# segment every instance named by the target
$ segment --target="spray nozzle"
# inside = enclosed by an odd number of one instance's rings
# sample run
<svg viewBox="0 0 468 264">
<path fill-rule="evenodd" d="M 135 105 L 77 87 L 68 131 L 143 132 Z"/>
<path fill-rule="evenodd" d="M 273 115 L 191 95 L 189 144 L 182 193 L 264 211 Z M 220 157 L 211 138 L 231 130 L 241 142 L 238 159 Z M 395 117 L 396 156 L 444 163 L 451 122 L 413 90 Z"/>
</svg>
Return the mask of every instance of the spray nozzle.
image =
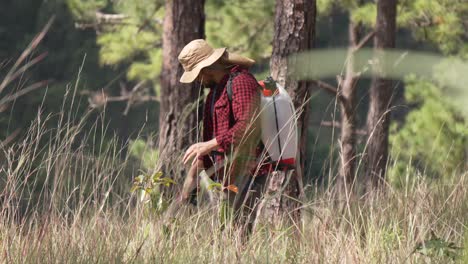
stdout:
<svg viewBox="0 0 468 264">
<path fill-rule="evenodd" d="M 265 89 L 272 91 L 275 91 L 277 89 L 276 85 L 276 81 L 270 76 L 268 76 L 264 81 Z"/>
</svg>

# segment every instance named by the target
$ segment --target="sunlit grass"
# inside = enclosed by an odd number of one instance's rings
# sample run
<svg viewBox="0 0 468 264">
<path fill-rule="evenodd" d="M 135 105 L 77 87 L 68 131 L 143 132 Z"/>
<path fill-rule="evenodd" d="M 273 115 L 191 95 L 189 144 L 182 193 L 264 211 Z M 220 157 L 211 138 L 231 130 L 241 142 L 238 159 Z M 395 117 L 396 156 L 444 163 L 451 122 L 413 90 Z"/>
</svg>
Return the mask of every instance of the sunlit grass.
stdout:
<svg viewBox="0 0 468 264">
<path fill-rule="evenodd" d="M 409 174 L 399 188 L 386 187 L 385 192 L 367 194 L 363 197 L 350 197 L 346 200 L 337 200 L 329 186 L 314 186 L 302 208 L 302 220 L 299 227 L 284 226 L 274 228 L 260 225 L 246 242 L 236 227 L 221 228 L 217 205 L 206 203 L 197 206 L 181 206 L 173 219 L 167 219 L 150 208 L 150 204 L 143 204 L 129 191 L 134 177 L 141 173 L 129 158 L 121 159 L 123 149 L 116 140 L 106 141 L 97 135 L 105 134 L 106 126 L 97 121 L 91 128 L 84 128 L 90 113 L 78 116 L 73 109 L 77 85 L 67 88 L 62 111 L 56 114 L 57 126 L 51 130 L 47 125 L 52 116 L 39 114 L 24 137 L 11 145 L 1 147 L 0 174 L 0 260 L 4 263 L 215 263 L 415 263 L 427 262 L 444 263 L 467 261 L 468 256 L 468 173 L 462 174 L 440 180 L 430 180 L 423 176 Z M 142 164 L 148 171 L 149 163 Z"/>
<path fill-rule="evenodd" d="M 4 263 L 133 263 L 201 263 L 212 262 L 237 263 L 418 263 L 428 261 L 444 263 L 462 260 L 463 249 L 455 249 L 456 256 L 449 255 L 446 248 L 436 249 L 443 253 L 420 251 L 421 243 L 429 241 L 433 236 L 458 248 L 466 247 L 468 216 L 468 175 L 464 174 L 450 180 L 431 182 L 421 177 L 397 190 L 388 186 L 386 193 L 378 193 L 346 201 L 339 201 L 324 188 L 316 187 L 315 192 L 303 205 L 303 218 L 299 232 L 292 232 L 296 228 L 285 226 L 281 228 L 259 227 L 246 242 L 242 240 L 238 229 L 231 227 L 221 230 L 218 215 L 218 208 L 207 203 L 196 207 L 186 206 L 180 208 L 174 220 L 168 220 L 152 211 L 147 204 L 138 203 L 136 197 L 130 193 L 130 185 L 137 172 L 127 170 L 129 160 L 121 160 L 117 145 L 93 141 L 93 129 L 84 135 L 78 143 L 76 135 L 81 131 L 83 120 L 64 122 L 53 131 L 44 131 L 46 118 L 38 118 L 23 141 L 2 150 L 7 158 L 0 172 L 2 180 L 2 204 L 0 230 L 2 259 Z M 49 140 L 45 148 L 39 148 L 44 140 Z M 100 155 L 95 158 L 96 147 Z"/>
</svg>

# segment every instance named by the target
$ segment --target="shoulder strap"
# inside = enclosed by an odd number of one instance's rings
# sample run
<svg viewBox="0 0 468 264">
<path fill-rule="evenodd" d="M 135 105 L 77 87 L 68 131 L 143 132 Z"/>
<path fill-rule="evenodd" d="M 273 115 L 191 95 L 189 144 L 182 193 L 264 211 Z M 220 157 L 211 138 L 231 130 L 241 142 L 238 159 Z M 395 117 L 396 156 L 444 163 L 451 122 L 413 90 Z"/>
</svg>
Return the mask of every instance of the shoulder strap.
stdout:
<svg viewBox="0 0 468 264">
<path fill-rule="evenodd" d="M 233 72 L 235 73 L 231 73 L 228 80 L 226 90 L 227 88 L 227 93 L 229 102 L 232 102 L 233 91 L 232 90 L 232 83 L 235 77 L 236 77 L 241 73 L 239 72 Z"/>
</svg>

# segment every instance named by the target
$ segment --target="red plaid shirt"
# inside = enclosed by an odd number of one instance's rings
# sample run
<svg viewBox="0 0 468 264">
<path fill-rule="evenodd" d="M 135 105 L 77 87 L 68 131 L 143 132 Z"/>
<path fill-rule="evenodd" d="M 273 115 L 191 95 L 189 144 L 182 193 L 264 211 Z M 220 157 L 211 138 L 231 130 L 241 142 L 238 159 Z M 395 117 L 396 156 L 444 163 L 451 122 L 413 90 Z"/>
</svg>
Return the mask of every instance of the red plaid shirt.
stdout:
<svg viewBox="0 0 468 264">
<path fill-rule="evenodd" d="M 231 69 L 231 73 L 239 73 L 232 81 L 232 101 L 229 102 L 226 87 L 230 74 L 226 74 L 218 85 L 210 90 L 205 102 L 203 121 L 203 141 L 208 141 L 215 137 L 219 145 L 218 151 L 221 155 L 215 155 L 215 157 L 208 155 L 201 157 L 204 163 L 205 168 L 213 167 L 213 158 L 218 162 L 224 159 L 224 154 L 230 154 L 234 150 L 245 143 L 250 144 L 255 144 L 253 148 L 249 146 L 253 151 L 248 151 L 252 159 L 256 157 L 255 148 L 260 141 L 260 129 L 257 125 L 258 113 L 260 106 L 260 100 L 259 85 L 255 77 L 246 70 L 238 66 Z"/>
</svg>

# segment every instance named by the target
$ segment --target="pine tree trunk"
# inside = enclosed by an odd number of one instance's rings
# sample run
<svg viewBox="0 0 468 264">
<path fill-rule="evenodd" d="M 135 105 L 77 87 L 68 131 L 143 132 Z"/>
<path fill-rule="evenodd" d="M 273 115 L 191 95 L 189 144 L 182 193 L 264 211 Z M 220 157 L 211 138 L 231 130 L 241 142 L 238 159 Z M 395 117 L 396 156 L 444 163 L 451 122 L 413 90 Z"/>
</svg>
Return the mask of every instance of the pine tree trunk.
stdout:
<svg viewBox="0 0 468 264">
<path fill-rule="evenodd" d="M 293 100 L 296 110 L 300 113 L 298 117 L 298 126 L 300 134 L 299 140 L 301 161 L 298 165 L 297 173 L 294 173 L 291 179 L 287 179 L 286 175 L 279 173 L 272 174 L 268 185 L 267 196 L 273 196 L 277 198 L 269 200 L 273 203 L 262 206 L 263 214 L 268 222 L 278 223 L 278 217 L 286 213 L 297 212 L 298 202 L 292 203 L 289 197 L 298 198 L 302 191 L 302 173 L 306 148 L 307 126 L 309 113 L 309 106 L 308 102 L 309 94 L 309 84 L 303 81 L 297 81 L 291 78 L 291 73 L 292 67 L 288 67 L 288 56 L 298 52 L 307 50 L 312 48 L 315 30 L 316 6 L 316 0 L 277 0 L 276 2 L 273 49 L 270 65 L 271 74 L 273 78 L 286 87 Z M 278 193 L 282 188 L 284 193 Z M 266 204 L 269 201 L 267 197 Z"/>
<path fill-rule="evenodd" d="M 392 81 L 385 78 L 385 59 L 381 52 L 384 49 L 395 48 L 396 20 L 396 12 L 397 0 L 379 0 L 377 3 L 377 11 L 376 34 L 374 39 L 375 57 L 374 67 L 377 74 L 372 80 L 370 91 L 370 104 L 367 119 L 368 143 L 366 156 L 367 162 L 366 184 L 368 188 L 375 188 L 382 185 L 384 181 L 388 157 L 388 139 L 390 119 L 390 107 L 394 89 Z"/>
<path fill-rule="evenodd" d="M 204 12 L 204 0 L 166 0 L 165 9 L 165 16 L 163 24 L 164 33 L 163 36 L 163 62 L 161 74 L 160 113 L 159 122 L 160 126 L 159 145 L 159 158 L 165 173 L 177 179 L 184 171 L 179 159 L 184 150 L 197 140 L 197 128 L 201 115 L 201 104 L 197 102 L 200 92 L 200 87 L 194 84 L 183 84 L 179 82 L 183 69 L 178 60 L 178 55 L 184 46 L 194 39 L 204 38 L 204 25 L 205 21 Z"/>
</svg>

